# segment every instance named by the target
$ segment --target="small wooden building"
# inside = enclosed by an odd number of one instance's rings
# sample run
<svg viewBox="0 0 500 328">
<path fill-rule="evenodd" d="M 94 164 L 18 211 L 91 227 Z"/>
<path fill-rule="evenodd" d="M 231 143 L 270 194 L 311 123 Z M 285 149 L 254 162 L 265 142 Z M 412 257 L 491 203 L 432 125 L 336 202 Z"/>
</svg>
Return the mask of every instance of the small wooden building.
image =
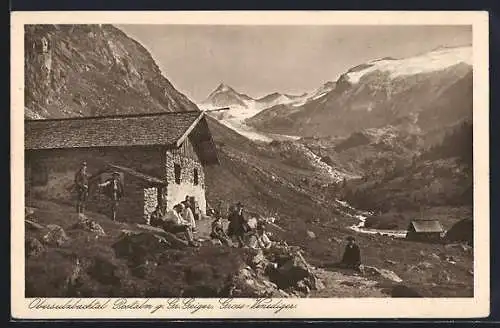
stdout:
<svg viewBox="0 0 500 328">
<path fill-rule="evenodd" d="M 431 219 L 433 220 L 415 220 L 411 221 L 407 229 L 406 239 L 416 241 L 438 242 L 441 238 L 441 234 L 445 231 L 438 220 Z"/>
<path fill-rule="evenodd" d="M 109 205 L 105 197 L 97 191 L 96 182 L 104 181 L 112 171 L 119 171 L 124 185 L 125 197 L 119 207 L 119 219 L 130 221 L 143 222 L 161 201 L 169 208 L 181 201 L 188 195 L 196 197 L 202 212 L 206 211 L 204 166 L 219 163 L 215 146 L 204 113 L 198 111 L 170 112 L 149 114 L 38 120 L 25 120 L 25 179 L 26 197 L 32 197 L 50 199 L 71 203 L 75 202 L 74 176 L 83 161 L 87 161 L 87 171 L 91 176 L 88 209 L 109 214 Z"/>
</svg>

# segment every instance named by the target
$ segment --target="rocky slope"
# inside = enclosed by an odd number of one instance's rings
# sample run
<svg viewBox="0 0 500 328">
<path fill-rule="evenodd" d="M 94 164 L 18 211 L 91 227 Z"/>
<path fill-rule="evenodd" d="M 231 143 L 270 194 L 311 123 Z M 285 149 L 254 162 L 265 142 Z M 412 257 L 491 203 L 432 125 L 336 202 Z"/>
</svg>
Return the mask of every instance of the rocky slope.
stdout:
<svg viewBox="0 0 500 328">
<path fill-rule="evenodd" d="M 472 85 L 471 46 L 462 48 L 439 49 L 432 52 L 410 58 L 400 59 L 389 58 L 358 65 L 340 76 L 334 88 L 324 96 L 297 107 L 292 105 L 280 105 L 266 110 L 247 120 L 247 123 L 263 131 L 287 134 L 295 133 L 304 136 L 320 136 L 345 135 L 367 128 L 382 127 L 410 115 L 416 115 L 418 127 L 427 131 L 443 125 L 448 125 L 472 116 Z"/>
<path fill-rule="evenodd" d="M 162 239 L 149 232 L 148 236 L 141 235 L 143 229 L 109 221 L 96 213 L 89 213 L 90 218 L 102 226 L 105 236 L 93 230 L 93 225 L 79 225 L 71 204 L 62 204 L 56 200 L 41 200 L 29 199 L 27 204 L 34 207 L 39 226 L 26 236 L 26 243 L 33 252 L 27 253 L 27 291 L 32 295 L 86 296 L 109 295 L 184 296 L 229 295 L 224 288 L 230 285 L 225 278 L 235 277 L 267 284 L 251 271 L 241 272 L 241 265 L 247 264 L 245 255 L 237 250 L 205 247 L 195 250 L 177 250 L 172 238 L 166 244 L 173 246 L 165 251 Z M 218 148 L 221 165 L 207 168 L 206 175 L 208 204 L 224 210 L 236 201 L 245 202 L 249 216 L 274 216 L 282 230 L 277 230 L 275 236 L 303 249 L 304 257 L 315 267 L 324 267 L 318 274 L 328 287 L 318 292 L 318 296 L 384 296 L 392 293 L 384 293 L 370 281 L 377 270 L 368 269 L 366 279 L 355 279 L 350 272 L 342 272 L 327 265 L 342 256 L 343 238 L 353 233 L 347 228 L 357 220 L 345 215 L 341 208 L 326 192 L 333 178 L 326 166 L 310 165 L 311 149 L 287 143 L 268 145 L 253 142 L 214 120 L 208 120 Z M 143 47 L 112 26 L 29 26 L 26 31 L 27 46 L 25 116 L 37 118 L 134 113 L 193 109 L 197 107 L 176 90 L 160 72 L 151 57 Z M 470 255 L 464 251 L 446 248 L 442 245 L 420 245 L 359 235 L 357 239 L 363 250 L 363 260 L 369 267 L 388 268 L 403 279 L 405 284 L 421 289 L 424 296 L 471 296 L 473 283 L 469 271 L 471 266 Z M 139 245 L 137 254 L 120 255 L 114 246 L 124 235 L 135 235 Z M 460 260 L 459 264 L 440 264 L 431 254 L 452 255 Z M 429 262 L 432 266 L 418 267 L 421 261 Z M 442 277 L 433 277 L 437 271 L 447 273 Z M 134 262 L 134 258 L 149 259 L 140 263 Z M 380 273 L 375 283 L 383 283 Z M 254 295 L 251 290 L 241 296 Z M 385 263 L 388 257 L 395 264 Z"/>
<path fill-rule="evenodd" d="M 28 25 L 25 29 L 25 116 L 29 118 L 50 118 L 80 116 L 91 116 L 168 111 L 181 111 L 197 109 L 196 105 L 175 89 L 171 83 L 165 78 L 149 53 L 144 47 L 113 26 L 109 25 Z"/>
</svg>

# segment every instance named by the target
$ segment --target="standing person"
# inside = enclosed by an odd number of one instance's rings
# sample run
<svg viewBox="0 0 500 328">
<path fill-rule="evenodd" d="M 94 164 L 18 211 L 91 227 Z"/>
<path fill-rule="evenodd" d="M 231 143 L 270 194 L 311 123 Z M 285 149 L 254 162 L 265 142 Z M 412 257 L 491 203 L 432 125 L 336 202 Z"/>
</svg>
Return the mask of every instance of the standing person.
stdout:
<svg viewBox="0 0 500 328">
<path fill-rule="evenodd" d="M 348 235 L 347 240 L 347 245 L 346 245 L 342 260 L 342 264 L 347 267 L 355 270 L 358 271 L 360 270 L 361 259 L 360 254 L 360 250 L 357 244 L 354 243 L 354 237 Z"/>
<path fill-rule="evenodd" d="M 105 188 L 105 193 L 111 200 L 112 204 L 112 220 L 116 222 L 117 213 L 119 202 L 124 195 L 124 189 L 123 185 L 121 181 L 119 172 L 112 172 L 112 177 L 104 182 L 98 185 L 100 188 L 103 187 Z"/>
<path fill-rule="evenodd" d="M 77 194 L 76 210 L 78 214 L 83 214 L 86 204 L 88 198 L 89 188 L 89 176 L 87 172 L 87 165 L 86 161 L 82 161 L 80 169 L 75 173 L 75 183 Z"/>
</svg>

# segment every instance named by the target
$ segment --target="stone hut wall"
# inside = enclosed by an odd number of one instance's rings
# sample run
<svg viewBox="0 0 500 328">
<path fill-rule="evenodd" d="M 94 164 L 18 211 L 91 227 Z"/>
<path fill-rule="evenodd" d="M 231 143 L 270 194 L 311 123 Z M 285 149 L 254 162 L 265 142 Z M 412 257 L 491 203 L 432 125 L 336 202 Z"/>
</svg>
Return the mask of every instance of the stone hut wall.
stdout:
<svg viewBox="0 0 500 328">
<path fill-rule="evenodd" d="M 93 175 L 107 168 L 107 162 L 131 168 L 160 178 L 163 174 L 162 166 L 163 150 L 157 147 L 111 147 L 109 148 L 83 148 L 30 151 L 25 151 L 25 189 L 26 197 L 32 197 L 43 199 L 55 200 L 59 202 L 74 205 L 76 198 L 76 192 L 74 188 L 74 176 L 82 161 L 87 161 L 88 173 Z M 144 189 L 151 187 L 133 176 L 125 174 L 123 178 L 125 197 L 120 204 L 118 215 L 119 219 L 135 222 L 144 222 L 145 210 L 145 194 Z M 111 209 L 109 201 L 105 195 L 98 193 L 96 183 L 100 179 L 96 179 L 90 182 L 90 191 L 88 209 L 108 215 Z M 154 201 L 148 201 L 147 211 L 152 205 Z M 151 197 L 152 191 L 148 190 L 147 198 Z"/>
<path fill-rule="evenodd" d="M 186 140 L 180 148 L 176 149 L 166 150 L 165 169 L 165 173 L 164 178 L 168 183 L 164 196 L 166 200 L 168 209 L 170 209 L 176 204 L 184 200 L 186 195 L 194 196 L 198 202 L 201 212 L 206 213 L 205 182 L 205 177 L 202 165 L 189 140 Z M 176 183 L 175 174 L 175 164 L 179 164 L 181 168 L 180 183 Z M 197 170 L 198 176 L 198 183 L 195 185 L 195 170 Z"/>
</svg>

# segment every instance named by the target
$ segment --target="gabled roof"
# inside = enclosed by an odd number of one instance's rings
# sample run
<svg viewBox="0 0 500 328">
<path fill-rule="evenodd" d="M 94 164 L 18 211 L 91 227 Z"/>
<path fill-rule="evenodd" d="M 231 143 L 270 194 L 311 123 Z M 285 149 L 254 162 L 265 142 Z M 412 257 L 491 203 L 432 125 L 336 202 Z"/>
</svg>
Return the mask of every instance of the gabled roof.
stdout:
<svg viewBox="0 0 500 328">
<path fill-rule="evenodd" d="M 437 220 L 415 220 L 410 223 L 410 228 L 413 227 L 414 232 L 443 232 L 444 230 L 439 221 Z"/>
<path fill-rule="evenodd" d="M 202 151 L 200 155 L 201 159 L 205 164 L 218 163 L 215 146 L 205 120 L 204 112 L 196 111 L 188 111 L 186 112 L 166 112 L 150 114 L 71 118 L 35 120 L 25 120 L 25 149 L 30 150 L 100 147 L 135 146 L 154 146 L 159 145 L 173 147 L 178 147 L 189 137 L 193 143 L 201 143 L 198 145 L 194 144 L 195 148 Z"/>
</svg>

